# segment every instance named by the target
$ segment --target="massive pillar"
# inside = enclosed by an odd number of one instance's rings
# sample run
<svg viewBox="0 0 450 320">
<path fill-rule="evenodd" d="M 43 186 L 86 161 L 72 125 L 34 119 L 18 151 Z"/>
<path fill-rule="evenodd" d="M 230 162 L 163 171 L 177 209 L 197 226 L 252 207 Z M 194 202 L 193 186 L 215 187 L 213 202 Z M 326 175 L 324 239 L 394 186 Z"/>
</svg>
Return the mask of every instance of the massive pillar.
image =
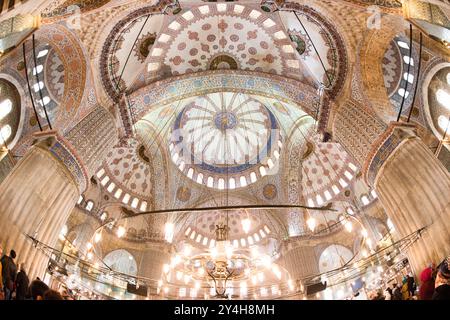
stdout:
<svg viewBox="0 0 450 320">
<path fill-rule="evenodd" d="M 448 172 L 436 157 L 430 152 L 422 141 L 417 137 L 414 126 L 409 124 L 395 123 L 385 126 L 368 110 L 353 102 L 348 102 L 337 113 L 334 123 L 334 132 L 336 138 L 359 163 L 367 183 L 375 188 L 381 202 L 397 231 L 397 238 L 403 238 L 423 227 L 427 227 L 421 238 L 411 246 L 407 253 L 416 275 L 431 261 L 438 262 L 450 253 L 450 176 Z"/>
<path fill-rule="evenodd" d="M 29 235 L 48 245 L 53 247 L 56 243 L 59 234 L 71 211 L 74 207 L 81 193 L 85 190 L 91 176 L 98 167 L 99 163 L 116 141 L 116 131 L 113 119 L 109 113 L 99 106 L 84 118 L 66 137 L 62 137 L 53 131 L 36 134 L 36 142 L 5 179 L 0 186 L 0 243 L 6 251 L 13 249 L 17 252 L 17 262 L 26 264 L 30 278 L 38 276 L 43 276 L 48 259 L 41 251 L 35 249 L 32 242 L 25 235 Z"/>
<path fill-rule="evenodd" d="M 412 134 L 407 137 L 397 138 L 398 147 L 391 147 L 392 151 L 385 158 L 378 170 L 371 165 L 368 173 L 388 215 L 401 236 L 405 236 L 423 227 L 427 227 L 420 240 L 413 244 L 409 252 L 410 261 L 416 273 L 420 272 L 426 265 L 433 261 L 438 263 L 450 253 L 450 174 L 442 164 L 418 137 Z M 400 127 L 394 128 L 389 137 L 407 134 L 407 128 Z M 395 138 L 391 138 L 390 145 L 395 144 Z M 374 157 L 383 157 L 380 151 Z"/>
</svg>

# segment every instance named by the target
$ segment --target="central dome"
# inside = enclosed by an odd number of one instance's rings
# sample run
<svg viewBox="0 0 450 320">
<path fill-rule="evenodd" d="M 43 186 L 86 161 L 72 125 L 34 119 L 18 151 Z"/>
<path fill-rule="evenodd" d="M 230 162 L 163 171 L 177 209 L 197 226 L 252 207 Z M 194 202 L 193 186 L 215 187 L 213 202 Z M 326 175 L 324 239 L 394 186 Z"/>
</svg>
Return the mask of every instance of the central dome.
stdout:
<svg viewBox="0 0 450 320">
<path fill-rule="evenodd" d="M 242 187 L 254 182 L 260 177 L 269 173 L 274 167 L 279 157 L 282 144 L 280 138 L 279 127 L 274 115 L 262 102 L 255 98 L 241 93 L 221 92 L 195 98 L 186 104 L 176 118 L 171 137 L 170 150 L 173 162 L 190 178 L 199 183 L 220 189 Z"/>
</svg>

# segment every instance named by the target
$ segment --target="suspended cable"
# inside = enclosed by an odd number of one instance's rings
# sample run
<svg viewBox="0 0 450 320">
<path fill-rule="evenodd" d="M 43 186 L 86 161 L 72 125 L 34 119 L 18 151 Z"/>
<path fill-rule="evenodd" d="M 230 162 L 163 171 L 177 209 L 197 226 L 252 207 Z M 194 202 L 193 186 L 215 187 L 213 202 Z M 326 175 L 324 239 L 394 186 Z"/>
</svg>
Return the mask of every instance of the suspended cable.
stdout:
<svg viewBox="0 0 450 320">
<path fill-rule="evenodd" d="M 23 50 L 24 67 L 28 90 L 29 92 L 30 98 L 34 112 L 39 128 L 41 132 L 43 131 L 36 108 L 33 95 L 32 94 L 31 88 L 29 80 L 28 73 L 26 58 L 26 48 L 25 41 L 22 46 Z"/>
<path fill-rule="evenodd" d="M 35 74 L 37 82 L 38 90 L 39 88 L 39 93 L 41 100 L 42 106 L 44 110 L 45 116 L 50 130 L 52 130 L 51 122 L 50 121 L 47 111 L 45 102 L 43 98 L 41 87 L 39 84 L 40 83 L 39 78 L 37 67 L 37 61 L 35 49 L 35 35 L 33 32 L 32 38 L 33 56 L 35 68 Z"/>
</svg>

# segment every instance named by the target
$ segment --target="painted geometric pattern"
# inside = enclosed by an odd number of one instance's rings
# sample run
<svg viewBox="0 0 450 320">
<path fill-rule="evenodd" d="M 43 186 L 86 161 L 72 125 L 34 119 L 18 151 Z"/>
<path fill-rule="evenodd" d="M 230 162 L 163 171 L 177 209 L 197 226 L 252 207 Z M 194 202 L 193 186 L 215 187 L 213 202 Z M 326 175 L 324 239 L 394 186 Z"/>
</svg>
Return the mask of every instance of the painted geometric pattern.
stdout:
<svg viewBox="0 0 450 320">
<path fill-rule="evenodd" d="M 301 76 L 301 65 L 295 54 L 295 50 L 290 39 L 274 16 L 268 16 L 257 8 L 249 5 L 218 3 L 191 8 L 169 24 L 165 32 L 160 34 L 147 60 L 146 74 L 137 79 L 132 88 L 138 88 L 151 82 L 158 74 L 163 66 L 170 66 L 173 75 L 207 70 L 212 60 L 219 55 L 228 55 L 238 64 L 240 69 L 282 74 L 291 77 Z"/>
<path fill-rule="evenodd" d="M 304 197 L 312 204 L 321 205 L 327 201 L 331 200 L 334 196 L 338 194 L 349 185 L 356 174 L 357 168 L 355 164 L 351 163 L 351 159 L 345 150 L 338 143 L 317 143 L 312 152 L 303 162 L 302 169 L 302 181 Z"/>
<path fill-rule="evenodd" d="M 146 198 L 150 195 L 152 187 L 151 170 L 144 151 L 141 148 L 142 145 L 136 140 L 130 139 L 127 146 L 121 147 L 116 147 L 107 154 L 107 159 L 104 163 L 103 167 L 112 181 L 116 183 L 117 186 L 119 186 L 133 194 Z"/>
<path fill-rule="evenodd" d="M 402 58 L 397 45 L 395 41 L 391 41 L 388 48 L 385 53 L 383 60 L 382 66 L 383 70 L 384 81 L 386 89 L 390 98 L 397 90 L 397 88 L 400 83 L 400 79 L 402 72 Z"/>
<path fill-rule="evenodd" d="M 221 70 L 220 72 L 214 71 L 205 72 L 200 75 L 181 77 L 156 83 L 150 88 L 143 88 L 130 95 L 131 107 L 131 112 L 134 119 L 139 119 L 147 114 L 151 108 L 177 101 L 183 98 L 220 91 L 234 91 L 248 92 L 285 101 L 293 101 L 302 106 L 303 110 L 310 115 L 314 116 L 316 112 L 313 107 L 317 101 L 317 93 L 313 88 L 298 81 L 292 80 L 288 81 L 277 76 L 265 76 L 262 74 L 255 75 L 254 73 L 234 70 Z"/>
<path fill-rule="evenodd" d="M 64 91 L 64 83 L 65 79 L 64 70 L 64 66 L 61 60 L 58 56 L 54 50 L 50 50 L 46 63 L 46 71 L 44 75 L 46 79 L 46 84 L 50 94 L 54 100 L 58 103 L 61 101 Z"/>
</svg>

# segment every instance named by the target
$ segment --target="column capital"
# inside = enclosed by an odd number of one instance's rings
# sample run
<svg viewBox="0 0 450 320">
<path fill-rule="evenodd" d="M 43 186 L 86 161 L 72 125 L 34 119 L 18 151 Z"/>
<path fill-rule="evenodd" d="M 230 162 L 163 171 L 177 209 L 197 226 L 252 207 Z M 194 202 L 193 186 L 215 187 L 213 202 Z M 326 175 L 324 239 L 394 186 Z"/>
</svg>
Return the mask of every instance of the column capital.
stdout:
<svg viewBox="0 0 450 320">
<path fill-rule="evenodd" d="M 62 163 L 65 168 L 69 171 L 75 181 L 80 193 L 84 192 L 88 185 L 89 180 L 86 168 L 75 149 L 67 139 L 64 139 L 56 130 L 47 130 L 49 131 L 38 132 L 33 135 L 36 139 L 34 144 L 35 146 L 48 151 L 58 160 Z"/>
<path fill-rule="evenodd" d="M 413 124 L 401 122 L 390 122 L 387 129 L 375 141 L 372 145 L 368 155 L 367 156 L 362 169 L 363 175 L 366 181 L 369 185 L 374 186 L 375 181 L 378 173 L 388 159 L 405 140 L 417 137 L 417 130 L 415 125 Z"/>
</svg>

